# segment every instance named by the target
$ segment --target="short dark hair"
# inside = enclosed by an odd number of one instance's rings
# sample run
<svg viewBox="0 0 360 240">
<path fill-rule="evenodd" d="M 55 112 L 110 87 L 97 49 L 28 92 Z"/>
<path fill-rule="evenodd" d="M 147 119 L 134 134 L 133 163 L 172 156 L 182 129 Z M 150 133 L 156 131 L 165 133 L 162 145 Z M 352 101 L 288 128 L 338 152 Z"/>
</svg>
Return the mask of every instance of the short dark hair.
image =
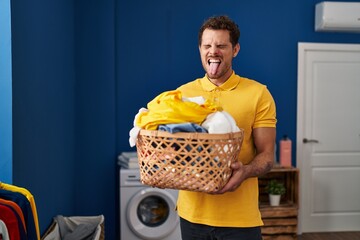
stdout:
<svg viewBox="0 0 360 240">
<path fill-rule="evenodd" d="M 205 21 L 201 27 L 198 34 L 198 43 L 200 47 L 202 40 L 202 36 L 205 29 L 220 30 L 228 30 L 230 35 L 230 40 L 233 46 L 234 46 L 238 43 L 240 35 L 240 31 L 238 25 L 227 16 L 223 15 L 224 16 L 215 16 L 211 17 L 206 20 Z"/>
</svg>

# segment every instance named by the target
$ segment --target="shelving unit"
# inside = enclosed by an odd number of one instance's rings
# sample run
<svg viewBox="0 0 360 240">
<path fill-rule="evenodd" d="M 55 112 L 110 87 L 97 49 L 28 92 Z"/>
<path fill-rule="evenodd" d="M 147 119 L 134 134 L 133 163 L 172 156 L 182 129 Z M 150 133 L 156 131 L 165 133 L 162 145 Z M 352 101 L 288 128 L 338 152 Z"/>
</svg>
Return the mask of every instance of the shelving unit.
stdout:
<svg viewBox="0 0 360 240">
<path fill-rule="evenodd" d="M 259 178 L 259 198 L 260 210 L 263 219 L 264 225 L 262 228 L 263 239 L 266 240 L 270 239 L 273 240 L 290 240 L 297 239 L 298 213 L 298 202 L 299 180 L 299 170 L 296 168 L 275 166 L 269 173 Z M 286 192 L 281 198 L 280 206 L 275 206 L 277 207 L 270 206 L 268 194 L 265 191 L 266 183 L 272 179 L 274 179 L 285 184 Z"/>
</svg>

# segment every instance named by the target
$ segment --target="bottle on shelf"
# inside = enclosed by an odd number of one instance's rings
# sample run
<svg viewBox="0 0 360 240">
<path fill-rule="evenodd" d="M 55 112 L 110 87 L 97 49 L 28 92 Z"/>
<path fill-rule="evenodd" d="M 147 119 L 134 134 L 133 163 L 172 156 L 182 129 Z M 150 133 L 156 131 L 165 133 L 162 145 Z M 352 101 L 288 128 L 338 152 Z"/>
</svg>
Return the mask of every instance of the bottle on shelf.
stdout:
<svg viewBox="0 0 360 240">
<path fill-rule="evenodd" d="M 280 140 L 279 145 L 279 162 L 281 166 L 287 167 L 291 167 L 292 165 L 292 142 L 288 137 L 287 135 L 284 135 L 282 139 Z"/>
</svg>

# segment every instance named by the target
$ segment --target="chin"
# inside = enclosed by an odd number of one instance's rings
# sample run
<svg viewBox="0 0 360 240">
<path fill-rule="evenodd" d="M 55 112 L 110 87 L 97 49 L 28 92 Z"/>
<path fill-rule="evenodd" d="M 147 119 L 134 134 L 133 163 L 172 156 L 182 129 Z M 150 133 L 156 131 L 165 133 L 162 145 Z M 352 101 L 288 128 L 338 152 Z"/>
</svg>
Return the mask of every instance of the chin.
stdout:
<svg viewBox="0 0 360 240">
<path fill-rule="evenodd" d="M 211 79 L 218 79 L 219 77 L 217 74 L 213 75 L 215 74 L 211 74 L 207 73 L 207 77 Z"/>
</svg>

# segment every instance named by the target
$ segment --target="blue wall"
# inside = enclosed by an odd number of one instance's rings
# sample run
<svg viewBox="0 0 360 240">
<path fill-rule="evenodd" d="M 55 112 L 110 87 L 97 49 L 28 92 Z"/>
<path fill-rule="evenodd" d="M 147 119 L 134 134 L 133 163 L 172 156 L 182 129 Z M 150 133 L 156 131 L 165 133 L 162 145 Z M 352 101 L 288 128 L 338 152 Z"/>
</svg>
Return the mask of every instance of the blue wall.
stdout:
<svg viewBox="0 0 360 240">
<path fill-rule="evenodd" d="M 30 2 L 18 0 L 12 0 L 13 64 L 13 161 L 14 183 L 29 189 L 35 195 L 42 233 L 46 229 L 55 215 L 90 215 L 105 214 L 106 239 L 114 239 L 118 231 L 118 184 L 116 164 L 116 157 L 120 152 L 132 150 L 128 143 L 128 133 L 132 126 L 133 118 L 137 111 L 159 93 L 169 90 L 204 74 L 198 54 L 197 31 L 204 19 L 215 14 L 227 14 L 239 23 L 242 34 L 240 39 L 241 51 L 234 63 L 234 68 L 238 74 L 255 79 L 267 85 L 274 96 L 278 110 L 278 135 L 288 134 L 292 139 L 296 139 L 297 42 L 323 42 L 360 43 L 360 35 L 345 33 L 316 33 L 313 29 L 315 0 L 281 0 L 272 2 L 263 0 L 222 2 L 210 0 L 206 1 L 124 0 L 77 0 L 35 0 Z"/>
<path fill-rule="evenodd" d="M 75 159 L 74 154 L 75 142 L 74 138 L 75 116 L 75 78 L 74 55 L 74 12 L 72 0 L 37 0 L 35 1 L 11 1 L 12 19 L 13 93 L 13 160 L 14 184 L 28 189 L 34 195 L 37 206 L 41 231 L 45 230 L 57 214 L 73 215 L 75 211 Z"/>
<path fill-rule="evenodd" d="M 106 239 L 115 239 L 116 229 L 117 204 L 116 171 L 116 119 L 115 96 L 116 92 L 115 83 L 115 45 L 114 26 L 115 2 L 111 0 L 85 0 L 83 1 L 75 1 L 75 36 L 76 42 L 75 46 L 76 90 L 75 107 L 76 111 L 75 116 L 75 140 L 76 144 L 75 151 L 75 212 L 79 215 L 105 215 L 105 225 Z"/>
<path fill-rule="evenodd" d="M 115 50 L 114 41 L 114 1 L 89 1 L 57 0 L 51 1 L 41 0 L 29 1 L 12 0 L 12 4 L 13 60 L 13 91 L 14 153 L 13 160 L 14 184 L 29 189 L 35 198 L 37 206 L 41 231 L 43 234 L 51 223 L 53 217 L 59 214 L 67 216 L 84 216 L 104 214 L 107 239 L 115 239 L 116 231 L 116 212 L 117 200 L 116 189 L 115 110 L 115 99 L 114 54 Z"/>
<path fill-rule="evenodd" d="M 11 183 L 12 181 L 12 85 L 11 62 L 11 32 L 10 9 L 10 0 L 1 0 L 0 3 L 0 64 L 0 181 Z"/>
</svg>

